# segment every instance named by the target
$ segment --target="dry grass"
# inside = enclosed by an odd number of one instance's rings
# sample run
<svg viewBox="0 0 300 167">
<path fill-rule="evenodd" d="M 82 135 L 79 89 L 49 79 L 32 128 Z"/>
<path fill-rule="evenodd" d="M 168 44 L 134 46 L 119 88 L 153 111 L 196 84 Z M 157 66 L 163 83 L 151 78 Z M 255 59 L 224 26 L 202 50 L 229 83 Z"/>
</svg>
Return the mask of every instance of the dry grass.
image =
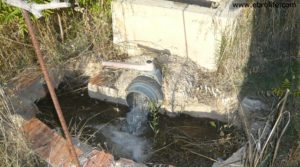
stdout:
<svg viewBox="0 0 300 167">
<path fill-rule="evenodd" d="M 278 157 L 280 143 L 282 142 L 282 138 L 286 131 L 289 125 L 291 120 L 291 116 L 289 111 L 287 111 L 286 104 L 288 99 L 289 91 L 288 89 L 285 95 L 278 103 L 274 108 L 272 112 L 270 113 L 268 121 L 266 121 L 265 126 L 259 130 L 258 135 L 251 133 L 249 128 L 245 123 L 245 130 L 248 137 L 247 148 L 244 164 L 245 167 L 250 167 L 267 166 L 271 167 L 276 166 L 282 166 L 282 163 L 278 164 L 277 155 Z M 245 117 L 242 118 L 246 119 Z M 243 113 L 243 111 L 240 112 Z M 246 122 L 248 121 L 243 121 Z"/>
<path fill-rule="evenodd" d="M 0 74 L 1 72 L 0 79 L 0 83 L 6 81 L 27 67 L 30 66 L 35 63 L 35 59 L 32 45 L 29 42 L 22 38 L 20 38 L 17 32 L 17 26 L 15 29 L 15 24 L 11 24 L 9 25 L 0 25 Z"/>
<path fill-rule="evenodd" d="M 41 44 L 41 48 L 48 66 L 52 66 L 63 65 L 70 58 L 81 56 L 94 56 L 100 59 L 115 59 L 119 58 L 112 45 L 112 39 L 111 18 L 109 9 L 111 4 L 102 4 L 101 10 L 94 12 L 85 9 L 81 12 L 71 11 L 60 11 L 52 15 L 46 19 L 41 19 L 33 22 L 36 28 L 36 33 Z M 1 89 L 0 114 L 0 166 L 40 166 L 42 163 L 30 148 L 21 129 L 22 119 L 15 115 L 9 99 Z M 5 24 L 0 25 L 0 81 L 1 85 L 9 81 L 10 79 L 26 69 L 30 68 L 37 65 L 34 51 L 30 40 L 27 34 L 23 36 L 17 32 L 19 27 L 16 22 L 9 25 Z M 32 76 L 28 78 L 28 80 L 36 78 Z"/>
<path fill-rule="evenodd" d="M 6 167 L 11 166 L 20 167 L 29 166 L 27 167 L 35 166 L 43 164 L 38 157 L 34 154 L 33 150 L 31 150 L 23 132 L 21 128 L 24 120 L 19 116 L 14 114 L 14 110 L 10 100 L 4 93 L 3 89 L 0 89 L 0 166 Z"/>
<path fill-rule="evenodd" d="M 97 6 L 97 10 L 93 10 L 83 6 L 80 10 L 61 10 L 44 19 L 35 20 L 34 24 L 36 28 L 36 33 L 40 42 L 42 51 L 47 62 L 48 66 L 55 66 L 59 64 L 63 64 L 71 58 L 81 56 L 92 56 L 100 60 L 122 59 L 125 55 L 119 55 L 113 47 L 112 38 L 111 18 L 110 9 L 110 3 L 104 3 L 94 4 Z M 28 34 L 23 35 L 18 33 L 18 23 L 11 23 L 8 25 L 3 23 L 0 27 L 0 74 L 1 72 L 0 82 L 4 83 L 17 74 L 30 66 L 37 64 L 35 54 L 29 38 Z"/>
<path fill-rule="evenodd" d="M 245 67 L 247 67 L 248 62 L 250 55 L 250 50 L 252 34 L 253 9 L 243 9 L 244 11 L 241 16 L 236 22 L 236 28 L 229 27 L 229 28 L 223 32 L 222 37 L 219 42 L 220 42 L 220 46 L 216 53 L 218 58 L 218 67 L 216 72 L 211 73 L 207 73 L 200 71 L 198 72 L 200 89 L 203 89 L 197 93 L 198 99 L 201 99 L 201 102 L 212 105 L 219 104 L 222 108 L 222 105 L 226 106 L 226 110 L 232 110 L 237 107 L 237 102 L 235 98 L 239 96 L 241 90 L 245 80 L 246 76 Z M 229 115 L 228 120 L 231 121 L 235 118 L 230 117 Z M 235 34 L 232 36 L 229 34 Z M 228 98 L 235 97 L 232 99 Z"/>
<path fill-rule="evenodd" d="M 242 16 L 236 21 L 236 28 L 228 27 L 223 33 L 222 37 L 219 42 L 220 42 L 220 46 L 217 52 L 218 62 L 218 68 L 216 72 L 207 74 L 200 71 L 199 74 L 201 85 L 206 85 L 209 87 L 220 90 L 220 92 L 227 93 L 233 93 L 238 94 L 240 89 L 239 87 L 242 85 L 245 77 L 245 73 L 244 69 L 247 65 L 249 59 L 250 51 L 249 49 L 251 44 L 252 27 L 252 23 L 253 15 L 251 9 L 245 9 Z M 229 34 L 235 34 L 233 36 Z"/>
<path fill-rule="evenodd" d="M 178 131 L 179 130 L 175 128 L 171 128 L 168 133 L 168 139 L 164 139 L 169 142 L 164 141 L 165 145 L 159 147 L 151 153 L 152 157 L 152 160 L 159 159 L 164 162 L 164 157 L 168 157 L 168 155 L 174 155 L 174 158 L 178 160 L 171 162 L 175 163 L 176 162 L 178 166 L 184 165 L 188 162 L 191 166 L 201 162 L 201 165 L 208 166 L 215 162 L 219 162 L 222 161 L 218 158 L 228 158 L 235 150 L 236 152 L 237 147 L 241 146 L 244 141 L 242 136 L 234 136 L 237 134 L 228 134 L 215 140 L 208 140 L 196 138 L 191 137 L 186 135 L 186 133 Z M 161 156 L 163 158 L 157 158 Z M 164 163 L 170 163 L 169 161 Z M 176 156 L 180 156 L 181 158 L 177 157 Z M 186 157 L 187 161 L 184 160 Z"/>
<path fill-rule="evenodd" d="M 201 84 L 204 84 L 217 89 L 225 93 L 231 93 L 235 92 L 236 95 L 244 95 L 248 93 L 254 93 L 250 95 L 255 95 L 260 91 L 266 92 L 277 86 L 286 78 L 291 80 L 291 76 L 295 74 L 294 61 L 299 51 L 299 42 L 300 36 L 297 13 L 298 8 L 279 9 L 274 8 L 264 9 L 266 8 L 257 9 L 245 8 L 236 23 L 237 25 L 236 29 L 229 28 L 223 32 L 222 38 L 220 40 L 220 46 L 217 52 L 218 60 L 218 68 L 217 72 L 209 74 L 199 72 Z M 244 84 L 247 82 L 252 83 L 252 85 Z"/>
<path fill-rule="evenodd" d="M 278 71 L 280 73 L 287 70 L 289 72 L 293 58 L 293 51 L 281 50 L 281 44 L 285 42 L 291 43 L 295 37 L 300 39 L 297 29 L 297 9 L 292 8 L 285 11 L 285 18 L 283 22 L 281 12 L 274 9 L 270 11 L 263 10 L 258 13 L 252 9 L 245 9 L 242 17 L 238 22 L 238 27 L 235 31 L 235 36 L 232 38 L 224 34 L 221 42 L 221 46 L 219 52 L 219 67 L 217 72 L 211 75 L 200 73 L 200 77 L 205 78 L 208 86 L 216 88 L 224 92 L 234 92 L 240 94 L 246 76 L 267 73 L 271 72 L 264 69 L 272 62 L 283 62 Z M 108 10 L 109 4 L 105 5 L 100 12 L 95 12 L 85 9 L 70 16 L 66 11 L 56 13 L 47 20 L 41 20 L 35 23 L 41 44 L 42 49 L 48 64 L 60 64 L 73 57 L 92 55 L 102 60 L 121 59 L 125 57 L 119 55 L 114 49 L 112 43 L 111 17 Z M 36 61 L 32 46 L 28 36 L 21 37 L 17 32 L 17 25 L 11 24 L 9 25 L 0 25 L 0 84 L 9 80 L 9 79 L 30 66 L 36 65 Z M 0 122 L 1 135 L 0 152 L 0 162 L 6 166 L 29 166 L 37 161 L 35 157 L 25 141 L 23 135 L 20 130 L 21 123 L 17 121 L 9 104 L 9 100 L 6 97 L 1 99 L 0 108 L 1 115 Z M 250 55 L 264 55 L 269 52 L 273 54 L 267 62 L 259 64 L 249 64 Z M 258 89 L 266 89 L 271 88 L 262 84 Z M 260 39 L 255 37 L 260 36 L 265 37 L 257 44 Z M 259 53 L 261 47 L 263 52 Z M 11 130 L 7 131 L 8 126 Z M 182 142 L 189 142 L 185 140 Z"/>
<path fill-rule="evenodd" d="M 235 86 L 242 83 L 244 78 L 244 73 L 243 69 L 246 65 L 250 54 L 249 49 L 251 42 L 251 35 L 252 29 L 251 25 L 252 19 L 252 12 L 249 8 L 248 10 L 244 10 L 244 14 L 237 21 L 237 25 L 236 29 L 227 31 L 234 31 L 234 36 L 229 36 L 225 34 L 233 34 L 226 31 L 223 33 L 219 50 L 218 61 L 218 65 L 217 76 L 222 78 L 222 84 L 226 84 L 228 85 Z"/>
<path fill-rule="evenodd" d="M 265 102 L 272 102 L 274 97 L 267 96 L 267 92 L 272 92 L 273 89 L 277 87 L 287 78 L 291 83 L 291 94 L 299 88 L 300 82 L 299 68 L 300 70 L 299 55 L 300 34 L 299 27 L 299 18 L 297 14 L 299 10 L 299 5 L 295 8 L 277 8 L 243 9 L 244 13 L 237 23 L 237 29 L 231 31 L 235 31 L 235 37 L 227 36 L 228 32 L 224 33 L 221 41 L 221 45 L 218 51 L 219 59 L 218 63 L 219 67 L 217 72 L 212 74 L 199 73 L 201 84 L 207 85 L 212 88 L 217 89 L 224 93 L 232 93 L 242 99 L 245 96 L 252 96 L 264 99 Z M 291 120 L 290 129 L 295 129 L 298 134 L 292 133 L 287 130 L 286 136 L 279 139 L 280 133 L 277 137 L 272 136 L 271 140 L 265 143 L 267 148 L 262 152 L 258 152 L 256 148 L 258 144 L 262 145 L 264 141 L 260 141 L 261 143 L 254 143 L 253 138 L 249 137 L 249 142 L 251 143 L 252 151 L 248 152 L 248 166 L 266 163 L 270 163 L 274 165 L 276 158 L 287 160 L 288 154 L 286 154 L 286 149 L 291 149 L 292 143 L 289 144 L 288 148 L 283 148 L 277 157 L 275 149 L 276 141 L 286 142 L 286 138 L 292 138 L 291 142 L 299 142 L 299 121 L 299 115 L 296 111 L 297 107 L 289 108 L 291 116 Z M 283 118 L 275 117 L 269 124 L 275 123 L 277 118 L 282 121 Z M 284 125 L 280 127 L 275 126 L 276 132 L 282 130 Z M 290 97 L 288 103 L 294 104 Z M 283 124 L 288 120 L 285 116 Z M 300 149 L 295 149 L 295 153 Z"/>
</svg>

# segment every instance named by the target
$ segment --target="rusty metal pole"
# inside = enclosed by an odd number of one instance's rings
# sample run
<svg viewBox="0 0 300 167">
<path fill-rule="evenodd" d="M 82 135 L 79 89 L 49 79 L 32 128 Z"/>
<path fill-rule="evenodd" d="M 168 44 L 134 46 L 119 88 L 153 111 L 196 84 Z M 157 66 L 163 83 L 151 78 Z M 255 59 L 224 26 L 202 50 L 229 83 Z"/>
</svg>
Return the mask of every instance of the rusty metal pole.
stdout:
<svg viewBox="0 0 300 167">
<path fill-rule="evenodd" d="M 30 17 L 27 11 L 23 9 L 22 13 L 26 23 L 34 48 L 36 54 L 42 71 L 49 91 L 55 108 L 60 122 L 64 132 L 67 142 L 68 147 L 71 155 L 74 162 L 77 167 L 81 167 L 73 144 L 72 143 L 71 137 L 68 130 L 59 102 L 57 97 L 55 91 L 53 84 L 50 79 L 49 74 L 49 73 L 46 66 L 41 52 L 39 43 L 35 35 L 35 34 L 32 23 L 31 22 Z"/>
</svg>

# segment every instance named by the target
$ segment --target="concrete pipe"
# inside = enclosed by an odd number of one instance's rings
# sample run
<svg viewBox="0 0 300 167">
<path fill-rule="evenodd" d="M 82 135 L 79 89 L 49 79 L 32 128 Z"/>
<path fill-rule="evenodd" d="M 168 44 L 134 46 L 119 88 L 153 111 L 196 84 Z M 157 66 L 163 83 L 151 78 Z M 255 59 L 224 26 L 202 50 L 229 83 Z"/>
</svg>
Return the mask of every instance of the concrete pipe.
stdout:
<svg viewBox="0 0 300 167">
<path fill-rule="evenodd" d="M 147 101 L 147 102 L 151 102 L 154 103 L 159 106 L 160 105 L 162 104 L 163 98 L 163 93 L 161 87 L 161 85 L 155 80 L 149 77 L 145 76 L 138 76 L 133 80 L 129 86 L 128 85 L 127 92 L 126 101 L 129 107 L 133 107 L 135 105 L 136 99 L 134 98 L 139 97 L 145 97 Z"/>
</svg>

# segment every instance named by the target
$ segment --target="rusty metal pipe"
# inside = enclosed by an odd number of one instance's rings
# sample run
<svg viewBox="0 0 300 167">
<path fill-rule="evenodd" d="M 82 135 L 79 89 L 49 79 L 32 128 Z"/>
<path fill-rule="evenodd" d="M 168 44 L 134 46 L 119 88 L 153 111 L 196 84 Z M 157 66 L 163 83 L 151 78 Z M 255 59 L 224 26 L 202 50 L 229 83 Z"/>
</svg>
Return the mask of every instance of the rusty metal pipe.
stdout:
<svg viewBox="0 0 300 167">
<path fill-rule="evenodd" d="M 32 23 L 31 22 L 30 17 L 27 11 L 23 9 L 22 13 L 24 18 L 30 35 L 34 48 L 36 54 L 42 71 L 49 91 L 55 108 L 60 122 L 65 135 L 70 154 L 73 160 L 73 161 L 77 167 L 81 167 L 73 144 L 72 143 L 71 137 L 66 124 L 58 99 L 56 95 L 54 87 L 49 76 L 49 73 L 46 66 L 41 52 L 39 43 L 35 35 Z"/>
</svg>

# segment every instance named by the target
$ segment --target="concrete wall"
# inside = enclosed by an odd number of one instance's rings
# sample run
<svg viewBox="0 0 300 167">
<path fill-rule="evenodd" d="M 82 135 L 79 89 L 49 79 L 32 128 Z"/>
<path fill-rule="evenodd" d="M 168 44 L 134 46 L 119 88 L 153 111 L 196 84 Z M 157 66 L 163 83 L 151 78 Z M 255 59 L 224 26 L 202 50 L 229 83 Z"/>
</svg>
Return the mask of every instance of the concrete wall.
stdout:
<svg viewBox="0 0 300 167">
<path fill-rule="evenodd" d="M 188 57 L 202 67 L 209 71 L 214 71 L 217 67 L 217 59 L 222 33 L 228 34 L 234 27 L 236 18 L 240 12 L 239 10 L 230 9 L 231 1 L 227 3 L 221 3 L 217 9 L 210 8 L 163 0 L 114 0 L 112 4 L 113 31 L 114 35 L 114 43 L 119 47 L 121 51 L 127 53 L 131 56 L 143 54 L 143 49 L 137 45 L 141 45 L 159 50 L 167 50 L 173 55 L 184 57 Z"/>
</svg>

